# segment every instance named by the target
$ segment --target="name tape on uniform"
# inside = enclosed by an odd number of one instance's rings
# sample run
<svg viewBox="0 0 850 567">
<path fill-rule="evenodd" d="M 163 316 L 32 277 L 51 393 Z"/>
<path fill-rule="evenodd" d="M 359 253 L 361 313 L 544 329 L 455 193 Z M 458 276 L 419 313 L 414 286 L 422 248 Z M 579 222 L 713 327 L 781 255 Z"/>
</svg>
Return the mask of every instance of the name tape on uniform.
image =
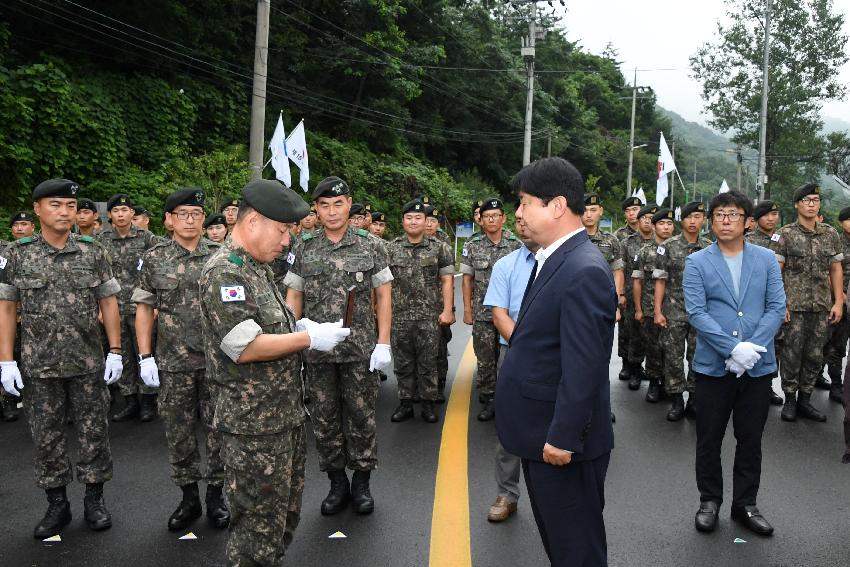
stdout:
<svg viewBox="0 0 850 567">
<path fill-rule="evenodd" d="M 232 286 L 221 286 L 220 290 L 221 292 L 221 298 L 222 302 L 232 302 L 245 301 L 245 294 L 243 286 L 236 285 Z"/>
<path fill-rule="evenodd" d="M 0 256 L 0 269 L 5 269 L 6 266 L 8 261 L 6 257 Z"/>
</svg>

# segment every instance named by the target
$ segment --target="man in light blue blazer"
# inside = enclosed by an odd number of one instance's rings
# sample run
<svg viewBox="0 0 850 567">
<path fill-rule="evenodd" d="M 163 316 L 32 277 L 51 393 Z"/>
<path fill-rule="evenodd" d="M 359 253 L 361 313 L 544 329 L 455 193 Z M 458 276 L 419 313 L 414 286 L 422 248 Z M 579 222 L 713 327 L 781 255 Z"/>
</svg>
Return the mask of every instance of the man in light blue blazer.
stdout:
<svg viewBox="0 0 850 567">
<path fill-rule="evenodd" d="M 690 323 L 698 333 L 693 363 L 696 380 L 696 477 L 701 503 L 695 518 L 695 526 L 698 531 L 711 532 L 716 528 L 719 508 L 723 500 L 721 448 L 728 421 L 731 415 L 737 443 L 733 475 L 732 518 L 757 534 L 772 535 L 773 528 L 755 507 L 761 473 L 761 439 L 768 412 L 771 381 L 778 374 L 773 340 L 785 316 L 786 301 L 780 269 L 774 254 L 770 250 L 744 242 L 745 223 L 752 212 L 753 204 L 747 196 L 734 190 L 714 196 L 709 206 L 709 216 L 718 242 L 689 256 L 686 260 L 683 282 L 686 312 Z"/>
</svg>

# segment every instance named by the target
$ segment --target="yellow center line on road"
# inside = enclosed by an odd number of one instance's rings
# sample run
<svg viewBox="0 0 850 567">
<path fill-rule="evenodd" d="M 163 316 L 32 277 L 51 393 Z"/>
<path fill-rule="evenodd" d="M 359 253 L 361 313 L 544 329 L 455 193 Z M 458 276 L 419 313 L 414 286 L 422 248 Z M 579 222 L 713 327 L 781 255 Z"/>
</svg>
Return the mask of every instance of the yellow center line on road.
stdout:
<svg viewBox="0 0 850 567">
<path fill-rule="evenodd" d="M 429 562 L 430 567 L 471 567 L 468 474 L 468 432 L 469 410 L 473 376 L 476 360 L 470 338 L 459 364 L 452 387 L 444 419 L 437 471 L 431 531 Z"/>
</svg>

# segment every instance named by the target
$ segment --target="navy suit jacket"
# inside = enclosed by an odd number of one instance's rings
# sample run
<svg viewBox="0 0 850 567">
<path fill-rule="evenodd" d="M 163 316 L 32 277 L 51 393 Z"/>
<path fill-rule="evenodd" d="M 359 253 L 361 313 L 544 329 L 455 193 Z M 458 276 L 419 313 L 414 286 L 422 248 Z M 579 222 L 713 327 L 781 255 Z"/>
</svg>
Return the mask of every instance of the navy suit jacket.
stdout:
<svg viewBox="0 0 850 567">
<path fill-rule="evenodd" d="M 617 300 L 613 278 L 608 264 L 583 230 L 566 241 L 546 261 L 529 291 L 518 316 L 510 342 L 510 348 L 504 360 L 497 380 L 496 405 L 496 426 L 501 443 L 508 452 L 525 459 L 541 461 L 544 443 L 573 452 L 573 461 L 593 460 L 613 449 L 613 431 L 611 421 L 609 373 Z"/>
</svg>

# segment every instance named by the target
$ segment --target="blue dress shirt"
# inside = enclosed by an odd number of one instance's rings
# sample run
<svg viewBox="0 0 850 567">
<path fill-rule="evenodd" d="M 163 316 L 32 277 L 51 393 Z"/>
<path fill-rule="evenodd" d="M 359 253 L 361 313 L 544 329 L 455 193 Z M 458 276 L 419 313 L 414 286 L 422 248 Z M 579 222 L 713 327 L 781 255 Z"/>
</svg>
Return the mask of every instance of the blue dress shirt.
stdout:
<svg viewBox="0 0 850 567">
<path fill-rule="evenodd" d="M 535 256 L 524 244 L 523 246 L 500 259 L 493 266 L 487 291 L 483 303 L 486 307 L 498 307 L 507 309 L 510 318 L 516 322 L 519 313 L 524 292 L 535 263 Z M 507 346 L 508 342 L 500 336 L 500 344 Z"/>
</svg>

